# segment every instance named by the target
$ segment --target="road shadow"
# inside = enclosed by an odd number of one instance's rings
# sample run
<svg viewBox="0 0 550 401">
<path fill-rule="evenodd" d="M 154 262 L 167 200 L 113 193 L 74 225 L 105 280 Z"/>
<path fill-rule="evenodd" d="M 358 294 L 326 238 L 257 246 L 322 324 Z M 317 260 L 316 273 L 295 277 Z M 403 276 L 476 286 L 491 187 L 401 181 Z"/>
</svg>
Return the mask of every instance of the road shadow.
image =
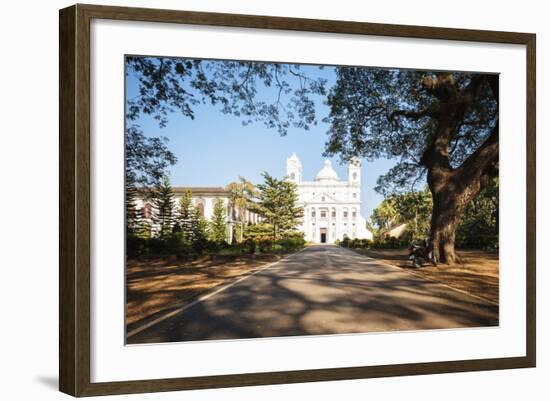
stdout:
<svg viewBox="0 0 550 401">
<path fill-rule="evenodd" d="M 335 247 L 324 246 L 311 249 L 293 256 L 271 268 L 264 270 L 207 300 L 196 304 L 184 312 L 143 331 L 128 339 L 129 344 L 225 339 L 230 339 L 356 333 L 404 330 L 419 330 L 498 326 L 498 307 L 435 283 L 378 263 L 355 253 Z"/>
</svg>

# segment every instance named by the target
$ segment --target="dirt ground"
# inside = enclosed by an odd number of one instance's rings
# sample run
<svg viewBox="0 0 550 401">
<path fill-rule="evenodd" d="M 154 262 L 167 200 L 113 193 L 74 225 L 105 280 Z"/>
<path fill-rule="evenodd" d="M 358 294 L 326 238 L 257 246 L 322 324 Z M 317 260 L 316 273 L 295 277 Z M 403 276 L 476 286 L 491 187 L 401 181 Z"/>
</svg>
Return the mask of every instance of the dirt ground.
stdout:
<svg viewBox="0 0 550 401">
<path fill-rule="evenodd" d="M 440 265 L 437 267 L 425 264 L 422 268 L 413 268 L 410 261 L 407 257 L 409 252 L 405 249 L 392 249 L 370 250 L 361 249 L 356 251 L 389 264 L 405 269 L 410 272 L 421 276 L 450 286 L 466 292 L 483 298 L 498 304 L 499 300 L 499 259 L 498 252 L 494 251 L 474 250 L 463 250 L 457 252 L 461 260 L 461 264 L 451 266 L 445 265 Z"/>
<path fill-rule="evenodd" d="M 226 256 L 205 256 L 192 261 L 179 261 L 175 259 L 159 259 L 138 261 L 132 260 L 128 261 L 126 273 L 126 324 L 128 330 L 145 323 L 161 314 L 178 308 L 202 294 L 216 287 L 248 274 L 267 264 L 280 259 L 286 255 L 228 255 Z"/>
</svg>

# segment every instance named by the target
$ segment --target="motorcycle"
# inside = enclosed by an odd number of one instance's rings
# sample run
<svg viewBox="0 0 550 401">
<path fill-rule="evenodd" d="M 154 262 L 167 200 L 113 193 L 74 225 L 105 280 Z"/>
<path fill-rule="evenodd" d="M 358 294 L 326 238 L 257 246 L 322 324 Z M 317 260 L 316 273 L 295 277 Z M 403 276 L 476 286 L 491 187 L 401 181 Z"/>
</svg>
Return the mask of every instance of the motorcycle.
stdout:
<svg viewBox="0 0 550 401">
<path fill-rule="evenodd" d="M 430 263 L 434 266 L 437 266 L 437 261 L 433 249 L 433 244 L 429 240 L 425 240 L 420 244 L 416 244 L 411 242 L 408 249 L 409 251 L 409 259 L 412 261 L 413 267 L 418 268 L 422 267 L 423 263 Z"/>
</svg>

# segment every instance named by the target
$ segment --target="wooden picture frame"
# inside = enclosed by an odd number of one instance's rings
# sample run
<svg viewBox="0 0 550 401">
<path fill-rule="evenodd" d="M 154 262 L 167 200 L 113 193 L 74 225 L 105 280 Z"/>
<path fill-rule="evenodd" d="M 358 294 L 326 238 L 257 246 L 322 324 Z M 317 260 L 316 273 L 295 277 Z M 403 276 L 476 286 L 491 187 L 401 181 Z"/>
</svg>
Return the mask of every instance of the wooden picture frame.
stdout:
<svg viewBox="0 0 550 401">
<path fill-rule="evenodd" d="M 536 38 L 534 34 L 337 21 L 164 10 L 87 5 L 75 5 L 61 10 L 59 19 L 60 33 L 59 109 L 60 129 L 60 210 L 60 266 L 59 387 L 62 392 L 75 396 L 87 396 L 274 384 L 371 378 L 380 377 L 534 367 L 536 359 L 535 250 L 536 246 L 535 130 L 536 112 L 535 74 L 536 62 L 535 58 Z M 526 282 L 526 356 L 514 357 L 421 363 L 258 373 L 94 383 L 90 381 L 91 345 L 90 322 L 90 175 L 90 22 L 93 18 L 116 20 L 204 25 L 223 27 L 264 28 L 279 30 L 353 34 L 409 38 L 483 42 L 524 45 L 526 49 L 527 93 L 526 143 L 527 151 Z"/>
</svg>

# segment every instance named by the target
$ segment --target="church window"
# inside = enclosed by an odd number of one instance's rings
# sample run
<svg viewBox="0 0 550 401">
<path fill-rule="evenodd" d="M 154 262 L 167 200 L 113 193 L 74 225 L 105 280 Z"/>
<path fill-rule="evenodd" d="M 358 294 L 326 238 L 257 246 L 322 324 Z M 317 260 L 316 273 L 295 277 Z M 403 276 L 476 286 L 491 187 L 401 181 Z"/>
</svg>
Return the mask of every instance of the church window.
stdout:
<svg viewBox="0 0 550 401">
<path fill-rule="evenodd" d="M 357 198 L 357 194 L 355 193 L 352 194 L 352 195 L 355 200 Z"/>
<path fill-rule="evenodd" d="M 353 179 L 356 180 L 357 178 L 357 172 L 354 172 L 353 175 Z"/>
<path fill-rule="evenodd" d="M 141 210 L 143 218 L 147 219 L 151 216 L 151 212 L 152 208 L 151 204 L 148 203 L 147 202 Z"/>
<path fill-rule="evenodd" d="M 316 216 L 315 211 L 316 210 L 312 210 L 311 215 L 311 217 L 315 217 Z"/>
<path fill-rule="evenodd" d="M 353 211 L 352 213 L 352 217 L 355 218 L 356 218 L 356 213 L 357 215 L 356 211 Z"/>
<path fill-rule="evenodd" d="M 204 205 L 202 201 L 198 203 L 197 206 L 199 213 L 200 216 L 203 217 L 204 217 Z"/>
<path fill-rule="evenodd" d="M 343 212 L 343 217 L 346 218 L 348 217 L 348 212 L 346 211 Z"/>
<path fill-rule="evenodd" d="M 326 218 L 326 211 L 321 211 L 321 218 Z"/>
<path fill-rule="evenodd" d="M 336 217 L 336 211 L 334 210 L 332 210 L 331 217 L 334 218 Z"/>
<path fill-rule="evenodd" d="M 295 180 L 295 174 L 293 171 L 290 176 L 292 180 Z"/>
<path fill-rule="evenodd" d="M 324 195 L 322 198 L 322 202 L 325 202 L 325 198 Z"/>
</svg>

